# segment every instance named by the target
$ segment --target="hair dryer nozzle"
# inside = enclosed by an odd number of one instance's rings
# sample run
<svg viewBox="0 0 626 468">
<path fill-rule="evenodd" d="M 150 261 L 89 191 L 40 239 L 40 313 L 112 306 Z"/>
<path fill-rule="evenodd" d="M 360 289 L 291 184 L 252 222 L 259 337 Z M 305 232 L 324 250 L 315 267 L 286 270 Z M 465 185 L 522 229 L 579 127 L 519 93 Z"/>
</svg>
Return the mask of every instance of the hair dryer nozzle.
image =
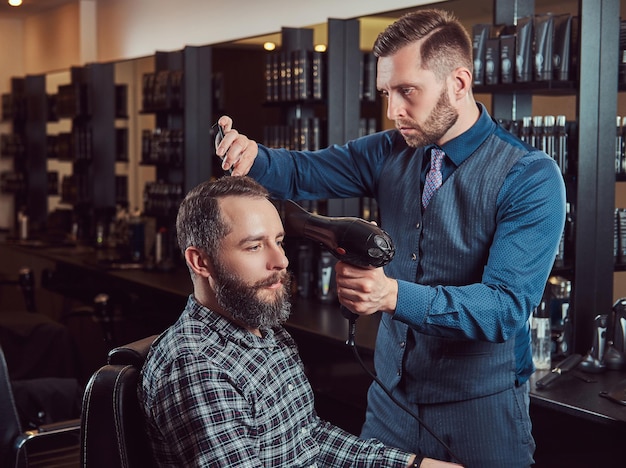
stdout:
<svg viewBox="0 0 626 468">
<path fill-rule="evenodd" d="M 395 250 L 391 237 L 379 227 L 360 218 L 352 217 L 327 217 L 310 213 L 291 200 L 286 200 L 285 205 L 285 227 L 287 234 L 306 238 L 320 243 L 339 260 L 363 268 L 377 268 L 388 264 L 393 258 Z"/>
</svg>

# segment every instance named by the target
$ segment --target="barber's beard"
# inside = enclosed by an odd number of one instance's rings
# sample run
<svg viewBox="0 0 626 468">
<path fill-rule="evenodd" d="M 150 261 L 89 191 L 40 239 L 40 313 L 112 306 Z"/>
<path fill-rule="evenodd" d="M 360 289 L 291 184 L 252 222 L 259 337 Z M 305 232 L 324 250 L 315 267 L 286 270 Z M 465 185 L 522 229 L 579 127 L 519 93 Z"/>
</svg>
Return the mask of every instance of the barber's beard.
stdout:
<svg viewBox="0 0 626 468">
<path fill-rule="evenodd" d="M 291 305 L 289 300 L 290 280 L 289 272 L 277 273 L 266 279 L 251 285 L 242 280 L 239 276 L 224 271 L 218 266 L 218 270 L 215 279 L 216 286 L 215 291 L 217 302 L 234 319 L 251 328 L 260 329 L 266 329 L 275 327 L 285 322 L 290 315 Z M 267 287 L 280 281 L 282 285 L 277 289 L 268 290 Z"/>
<path fill-rule="evenodd" d="M 458 112 L 454 109 L 450 103 L 446 89 L 444 87 L 435 106 L 428 117 L 422 125 L 410 120 L 403 119 L 396 122 L 397 127 L 410 127 L 416 130 L 416 134 L 405 136 L 406 143 L 411 147 L 419 147 L 434 144 L 441 140 L 448 131 L 456 122 L 458 118 Z"/>
</svg>

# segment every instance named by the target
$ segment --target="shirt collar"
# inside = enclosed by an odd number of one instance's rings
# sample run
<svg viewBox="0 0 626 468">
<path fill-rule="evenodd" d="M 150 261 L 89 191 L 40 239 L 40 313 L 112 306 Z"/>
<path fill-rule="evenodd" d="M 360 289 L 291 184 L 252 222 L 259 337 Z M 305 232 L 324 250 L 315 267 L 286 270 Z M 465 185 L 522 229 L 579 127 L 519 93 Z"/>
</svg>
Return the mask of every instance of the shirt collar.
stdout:
<svg viewBox="0 0 626 468">
<path fill-rule="evenodd" d="M 480 112 L 479 117 L 475 124 L 469 129 L 460 135 L 441 146 L 441 149 L 445 152 L 447 157 L 458 167 L 477 149 L 494 130 L 496 125 L 487 111 L 485 107 L 481 103 L 477 103 Z M 436 145 L 432 145 L 425 148 L 427 150 Z"/>
</svg>

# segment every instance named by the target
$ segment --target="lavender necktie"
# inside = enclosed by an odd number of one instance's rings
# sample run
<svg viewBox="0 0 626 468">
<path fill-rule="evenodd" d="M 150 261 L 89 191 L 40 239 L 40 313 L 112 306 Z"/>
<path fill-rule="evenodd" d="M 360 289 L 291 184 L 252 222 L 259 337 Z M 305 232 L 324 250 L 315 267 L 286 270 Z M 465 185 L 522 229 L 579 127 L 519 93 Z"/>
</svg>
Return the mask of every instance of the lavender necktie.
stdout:
<svg viewBox="0 0 626 468">
<path fill-rule="evenodd" d="M 442 184 L 442 175 L 441 168 L 443 159 L 445 155 L 444 151 L 438 148 L 433 148 L 431 151 L 431 167 L 426 177 L 422 197 L 422 204 L 425 209 L 428 205 L 429 201 Z"/>
</svg>

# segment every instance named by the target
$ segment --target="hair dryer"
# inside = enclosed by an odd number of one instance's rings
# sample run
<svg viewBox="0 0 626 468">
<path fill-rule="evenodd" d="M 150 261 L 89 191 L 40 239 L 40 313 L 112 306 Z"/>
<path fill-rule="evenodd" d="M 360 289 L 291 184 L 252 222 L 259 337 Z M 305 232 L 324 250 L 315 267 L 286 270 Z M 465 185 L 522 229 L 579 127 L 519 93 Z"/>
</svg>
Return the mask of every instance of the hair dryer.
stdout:
<svg viewBox="0 0 626 468">
<path fill-rule="evenodd" d="M 285 211 L 285 226 L 287 234 L 306 238 L 320 243 L 339 260 L 357 267 L 366 268 L 377 268 L 387 265 L 393 258 L 395 250 L 391 237 L 384 231 L 376 225 L 356 217 L 327 217 L 310 213 L 291 200 L 287 200 L 284 205 Z"/>
<path fill-rule="evenodd" d="M 318 242 L 340 261 L 362 268 L 377 268 L 387 265 L 393 258 L 395 250 L 391 237 L 384 231 L 376 225 L 356 217 L 327 217 L 310 213 L 291 200 L 287 200 L 284 205 L 285 213 L 285 227 L 287 234 L 306 238 Z M 354 345 L 355 325 L 358 315 L 341 306 L 342 315 L 350 321 L 349 335 L 347 344 Z"/>
</svg>

